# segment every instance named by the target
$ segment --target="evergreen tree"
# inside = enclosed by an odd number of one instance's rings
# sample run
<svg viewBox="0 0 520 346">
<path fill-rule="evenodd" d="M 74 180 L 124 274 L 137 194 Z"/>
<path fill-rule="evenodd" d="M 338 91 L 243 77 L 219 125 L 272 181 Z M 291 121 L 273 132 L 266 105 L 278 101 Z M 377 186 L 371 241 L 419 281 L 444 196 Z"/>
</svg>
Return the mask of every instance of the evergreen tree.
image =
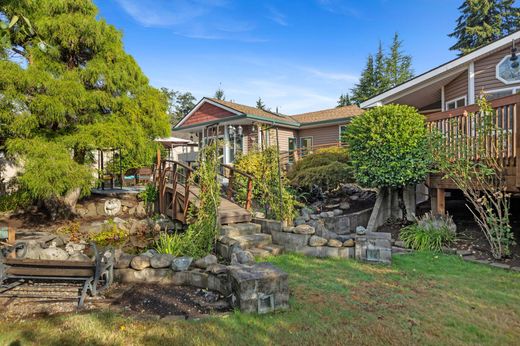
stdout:
<svg viewBox="0 0 520 346">
<path fill-rule="evenodd" d="M 219 86 L 219 87 L 216 91 L 214 95 L 214 98 L 218 100 L 221 100 L 225 101 L 225 94 L 223 89 Z"/>
<path fill-rule="evenodd" d="M 362 73 L 359 81 L 352 90 L 352 99 L 356 104 L 360 104 L 371 97 L 377 93 L 376 86 L 375 88 L 376 83 L 374 71 L 374 60 L 372 55 L 370 54 L 367 59 L 366 65 Z"/>
<path fill-rule="evenodd" d="M 339 97 L 337 108 L 347 106 L 349 106 L 353 104 L 348 93 L 340 95 L 340 99 Z"/>
<path fill-rule="evenodd" d="M 519 9 L 514 7 L 514 0 L 465 0 L 459 8 L 461 15 L 457 20 L 457 24 L 454 31 L 449 36 L 457 39 L 457 43 L 450 48 L 452 50 L 458 50 L 460 56 L 467 54 L 474 50 L 512 33 L 520 29 L 520 16 Z"/>
<path fill-rule="evenodd" d="M 386 73 L 386 65 L 385 67 L 386 60 L 381 41 L 379 44 L 378 50 L 375 56 L 374 65 L 374 87 L 376 94 L 384 91 L 388 89 L 389 82 Z"/>
<path fill-rule="evenodd" d="M 34 199 L 55 199 L 79 188 L 86 194 L 93 183 L 92 154 L 96 148 L 121 148 L 123 156 L 123 168 L 141 167 L 152 163 L 156 148 L 154 139 L 168 134 L 169 128 L 166 112 L 167 101 L 160 91 L 150 86 L 148 81 L 133 58 L 124 51 L 121 33 L 103 20 L 97 19 L 98 11 L 91 0 L 34 1 L 30 0 L 0 0 L 0 28 L 6 28 L 16 17 L 20 18 L 3 37 L 0 52 L 0 149 L 6 150 L 8 155 L 23 162 L 23 172 L 19 179 L 20 188 L 27 190 Z"/>
<path fill-rule="evenodd" d="M 352 102 L 359 104 L 376 95 L 386 91 L 391 88 L 413 77 L 413 71 L 411 65 L 412 60 L 411 56 L 406 55 L 401 51 L 402 44 L 397 33 L 394 36 L 393 42 L 390 48 L 390 54 L 386 56 L 382 45 L 380 42 L 375 58 L 371 55 L 368 56 L 367 63 L 365 68 L 362 73 L 359 83 L 351 90 L 352 94 Z"/>
<path fill-rule="evenodd" d="M 168 101 L 168 114 L 170 118 L 170 123 L 174 126 L 187 114 L 195 107 L 195 103 L 196 99 L 190 92 L 183 92 L 171 90 L 163 87 L 161 91 L 166 97 Z"/>
<path fill-rule="evenodd" d="M 385 65 L 385 69 L 386 78 L 388 83 L 387 87 L 390 88 L 394 87 L 412 78 L 413 76 L 413 72 L 411 68 L 411 56 L 404 54 L 401 49 L 402 45 L 402 41 L 400 41 L 398 33 L 395 32 L 393 42 L 391 46 L 389 55 L 386 59 Z"/>
<path fill-rule="evenodd" d="M 256 102 L 256 108 L 267 111 L 269 111 L 269 109 L 267 108 L 265 104 L 261 98 L 260 96 L 259 98 Z"/>
</svg>

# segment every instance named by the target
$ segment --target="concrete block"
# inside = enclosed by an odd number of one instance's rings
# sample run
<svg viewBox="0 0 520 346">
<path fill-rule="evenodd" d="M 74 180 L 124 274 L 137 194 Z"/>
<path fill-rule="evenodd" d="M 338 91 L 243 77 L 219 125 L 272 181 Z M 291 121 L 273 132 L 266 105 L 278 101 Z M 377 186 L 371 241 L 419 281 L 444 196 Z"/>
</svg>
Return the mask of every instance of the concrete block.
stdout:
<svg viewBox="0 0 520 346">
<path fill-rule="evenodd" d="M 261 231 L 262 233 L 271 234 L 272 231 L 281 232 L 282 230 L 282 222 L 274 220 L 264 219 L 254 218 L 252 223 L 259 224 L 261 227 Z"/>
</svg>

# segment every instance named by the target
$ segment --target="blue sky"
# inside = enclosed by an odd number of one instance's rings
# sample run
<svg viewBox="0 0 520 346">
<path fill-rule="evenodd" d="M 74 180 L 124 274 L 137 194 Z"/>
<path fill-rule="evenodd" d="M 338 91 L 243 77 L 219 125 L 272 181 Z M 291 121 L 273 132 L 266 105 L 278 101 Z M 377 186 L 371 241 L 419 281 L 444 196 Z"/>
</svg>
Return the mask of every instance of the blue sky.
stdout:
<svg viewBox="0 0 520 346">
<path fill-rule="evenodd" d="M 413 57 L 413 65 L 416 75 L 455 57 L 456 53 L 448 50 L 455 41 L 447 36 L 453 29 L 461 0 L 264 0 L 94 0 L 100 10 L 100 16 L 124 32 L 125 49 L 134 56 L 154 86 L 192 92 L 197 97 L 212 96 L 221 83 L 228 99 L 241 103 L 253 105 L 260 96 L 271 109 L 278 107 L 281 113 L 292 114 L 334 107 L 340 94 L 348 91 L 356 82 L 369 54 L 376 51 L 380 39 L 387 47 L 391 42 L 394 32 L 398 32 L 403 40 L 405 51 Z"/>
</svg>

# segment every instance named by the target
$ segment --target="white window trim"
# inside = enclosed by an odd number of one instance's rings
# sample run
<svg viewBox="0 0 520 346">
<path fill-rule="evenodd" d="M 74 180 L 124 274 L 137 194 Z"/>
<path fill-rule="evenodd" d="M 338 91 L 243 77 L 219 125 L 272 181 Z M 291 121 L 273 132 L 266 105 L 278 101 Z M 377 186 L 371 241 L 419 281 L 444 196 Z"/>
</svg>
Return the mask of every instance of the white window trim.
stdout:
<svg viewBox="0 0 520 346">
<path fill-rule="evenodd" d="M 503 62 L 510 59 L 511 57 L 511 55 L 506 55 L 496 66 L 496 79 L 500 80 L 502 83 L 510 85 L 511 84 L 515 84 L 520 83 L 520 80 L 512 81 L 508 81 L 499 76 L 499 66 L 502 65 Z"/>
<path fill-rule="evenodd" d="M 448 109 L 447 105 L 451 103 L 459 101 L 463 99 L 465 102 L 465 106 L 467 106 L 468 105 L 467 100 L 467 96 L 463 96 L 445 102 L 445 111 L 448 111 Z M 459 108 L 461 107 L 457 107 L 454 109 Z"/>
<path fill-rule="evenodd" d="M 502 88 L 489 90 L 483 90 L 484 94 L 488 94 L 493 93 L 502 92 L 511 90 L 512 91 L 511 95 L 513 95 L 519 91 L 520 91 L 520 85 L 516 86 L 514 86 L 506 88 Z"/>
</svg>

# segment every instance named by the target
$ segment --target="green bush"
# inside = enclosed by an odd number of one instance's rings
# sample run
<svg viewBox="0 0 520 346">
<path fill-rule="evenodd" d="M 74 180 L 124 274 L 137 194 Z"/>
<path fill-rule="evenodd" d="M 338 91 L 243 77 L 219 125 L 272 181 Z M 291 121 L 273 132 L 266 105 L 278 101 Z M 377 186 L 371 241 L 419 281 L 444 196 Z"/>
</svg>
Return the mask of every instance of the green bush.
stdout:
<svg viewBox="0 0 520 346">
<path fill-rule="evenodd" d="M 104 246 L 110 245 L 115 246 L 120 246 L 124 244 L 129 237 L 129 233 L 124 230 L 119 228 L 113 220 L 109 220 L 107 224 L 103 227 L 102 231 L 98 233 L 91 236 L 91 240 L 97 244 Z"/>
<path fill-rule="evenodd" d="M 453 221 L 449 215 L 443 215 L 435 216 L 431 214 L 426 214 L 414 224 L 401 229 L 399 236 L 404 243 L 406 247 L 422 251 L 428 250 L 433 251 L 440 251 L 443 247 L 451 244 L 455 240 L 456 232 L 456 227 Z"/>
<path fill-rule="evenodd" d="M 349 148 L 349 153 L 354 169 L 356 181 L 363 186 L 381 188 L 387 187 L 392 188 L 398 188 L 423 181 L 430 171 L 432 161 L 428 145 L 428 135 L 424 116 L 418 113 L 415 108 L 404 105 L 388 105 L 372 108 L 354 119 L 347 127 L 345 138 Z"/>
<path fill-rule="evenodd" d="M 344 148 L 334 147 L 317 150 L 315 153 L 307 155 L 296 163 L 291 169 L 287 176 L 291 185 L 300 190 L 310 192 L 315 185 L 323 191 L 331 190 L 336 188 L 343 183 L 349 183 L 354 182 L 352 168 L 349 161 L 348 151 Z"/>
<path fill-rule="evenodd" d="M 22 209 L 28 207 L 32 203 L 32 199 L 28 193 L 24 191 L 17 191 L 11 194 L 1 195 L 0 198 L 0 212 L 11 211 L 21 208 Z"/>
<path fill-rule="evenodd" d="M 156 240 L 154 246 L 157 251 L 162 254 L 169 254 L 175 256 L 179 256 L 183 255 L 183 236 L 179 233 L 168 234 L 166 233 L 161 233 L 158 240 Z"/>
</svg>

